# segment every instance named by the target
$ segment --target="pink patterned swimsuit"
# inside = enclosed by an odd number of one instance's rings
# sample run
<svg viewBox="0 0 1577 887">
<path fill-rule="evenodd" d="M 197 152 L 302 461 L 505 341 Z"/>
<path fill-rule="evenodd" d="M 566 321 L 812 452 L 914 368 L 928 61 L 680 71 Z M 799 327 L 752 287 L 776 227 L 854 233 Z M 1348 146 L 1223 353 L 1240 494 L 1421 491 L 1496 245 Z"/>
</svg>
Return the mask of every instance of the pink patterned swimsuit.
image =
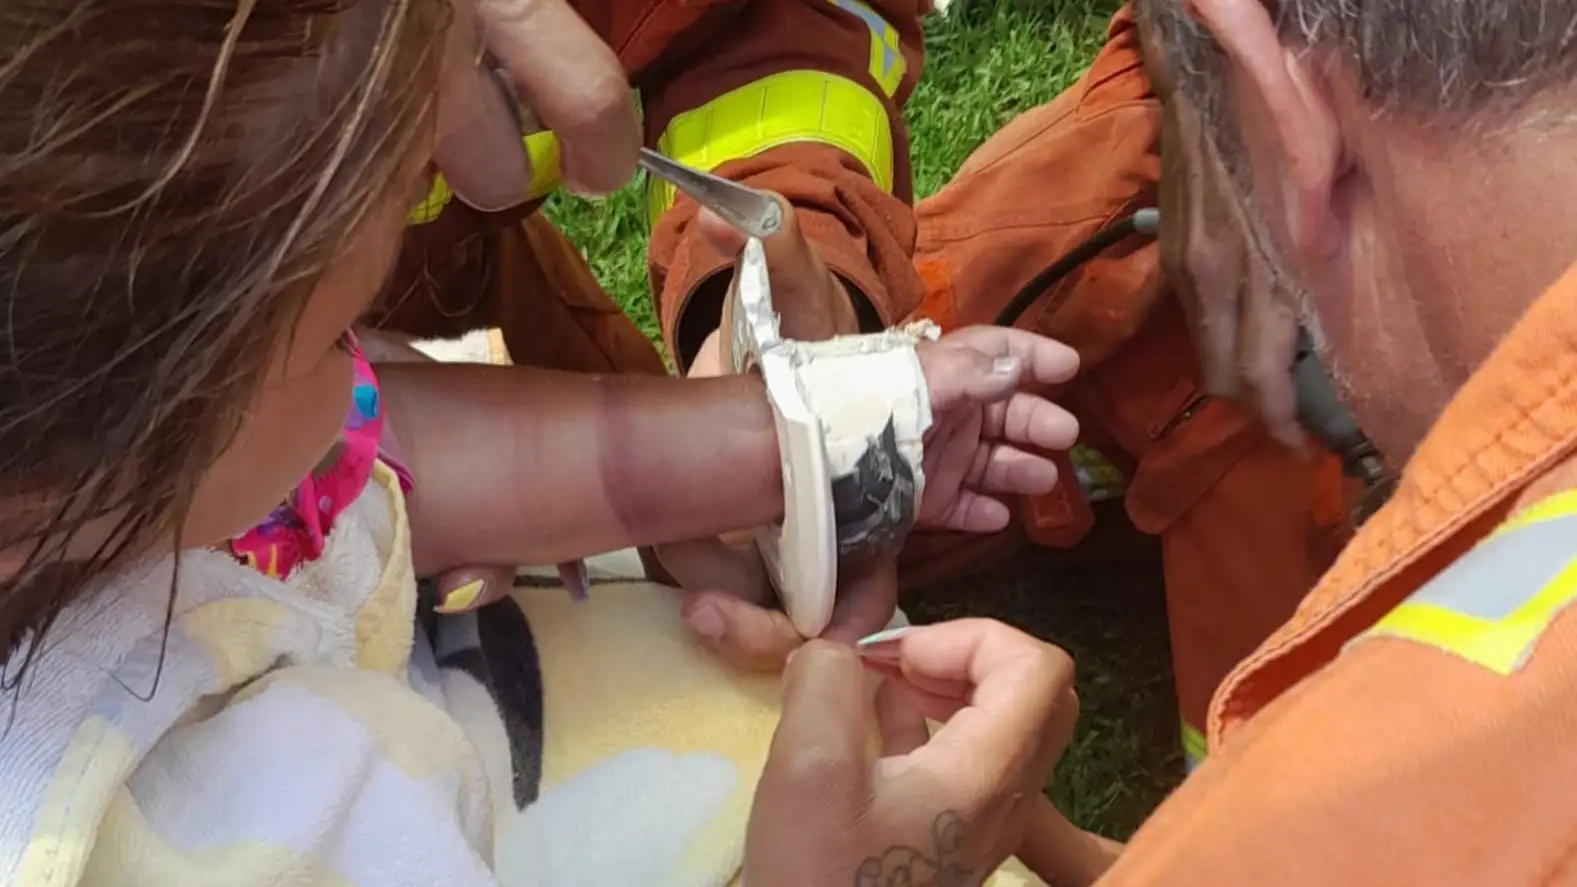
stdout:
<svg viewBox="0 0 1577 887">
<path fill-rule="evenodd" d="M 310 474 L 264 521 L 240 537 L 231 540 L 228 546 L 236 558 L 272 578 L 285 579 L 298 567 L 319 557 L 335 520 L 368 486 L 375 462 L 381 459 L 397 473 L 403 492 L 411 491 L 411 479 L 406 469 L 382 450 L 380 444 L 384 421 L 376 375 L 352 334 L 346 333 L 345 344 L 354 359 L 354 379 L 351 403 L 340 437 Z"/>
</svg>

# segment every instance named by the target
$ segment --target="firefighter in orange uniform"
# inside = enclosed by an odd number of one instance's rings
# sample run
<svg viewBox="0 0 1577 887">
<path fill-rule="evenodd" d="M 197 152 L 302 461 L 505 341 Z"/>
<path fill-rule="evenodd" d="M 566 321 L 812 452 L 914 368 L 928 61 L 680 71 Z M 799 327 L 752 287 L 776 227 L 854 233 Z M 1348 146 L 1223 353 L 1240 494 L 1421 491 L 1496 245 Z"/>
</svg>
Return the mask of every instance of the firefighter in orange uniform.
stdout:
<svg viewBox="0 0 1577 887">
<path fill-rule="evenodd" d="M 1474 3 L 1443 19 L 1434 3 L 1305 3 L 1293 28 L 1255 0 L 1138 0 L 1140 17 L 1179 142 L 1192 219 L 1224 219 L 1230 233 L 1189 223 L 1162 235 L 1186 237 L 1179 254 L 1194 275 L 1218 276 L 1208 265 L 1236 255 L 1271 266 L 1273 286 L 1212 287 L 1193 291 L 1192 317 L 1240 319 L 1234 335 L 1212 337 L 1203 359 L 1218 366 L 1252 365 L 1254 343 L 1287 339 L 1277 324 L 1314 325 L 1359 422 L 1383 452 L 1406 463 L 1396 494 L 1359 532 L 1289 621 L 1227 677 L 1209 708 L 1210 758 L 1138 833 L 1101 886 L 1156 885 L 1544 885 L 1577 883 L 1569 798 L 1577 787 L 1577 758 L 1569 753 L 1570 726 L 1577 718 L 1577 580 L 1577 382 L 1577 230 L 1566 211 L 1572 129 L 1538 123 L 1572 89 L 1572 45 L 1561 28 L 1547 28 L 1550 7 Z M 1258 302 L 1296 305 L 1291 315 Z M 1400 45 L 1433 50 L 1399 56 Z"/>
<path fill-rule="evenodd" d="M 614 51 L 640 96 L 647 144 L 684 163 L 782 194 L 794 207 L 797 225 L 829 270 L 827 285 L 778 295 L 788 332 L 804 339 L 879 328 L 909 315 L 920 298 L 920 283 L 910 261 L 914 237 L 908 147 L 899 112 L 921 68 L 920 0 L 573 0 L 574 9 Z M 578 250 L 537 209 L 560 181 L 556 142 L 550 132 L 525 137 L 532 170 L 531 199 L 517 208 L 483 214 L 452 198 L 440 179 L 431 198 L 413 213 L 408 245 L 378 321 L 385 328 L 429 337 L 456 336 L 479 328 L 499 328 L 514 363 L 573 370 L 665 372 L 663 360 L 593 278 Z M 732 261 L 697 230 L 695 203 L 653 180 L 645 193 L 651 232 L 648 269 L 664 340 L 682 371 L 718 323 Z"/>
<path fill-rule="evenodd" d="M 1363 525 L 1287 622 L 1225 678 L 1207 714 L 1210 754 L 1095 879 L 1096 887 L 1402 885 L 1529 887 L 1577 884 L 1571 797 L 1577 790 L 1577 757 L 1570 750 L 1577 709 L 1577 400 L 1577 181 L 1569 166 L 1576 134 L 1565 114 L 1577 73 L 1573 3 L 1466 2 L 1443 15 L 1438 0 L 1354 4 L 1345 0 L 1135 0 L 1152 80 L 1163 99 L 1168 155 L 1161 246 L 1172 274 L 1201 282 L 1181 289 L 1189 317 L 1202 324 L 1202 370 L 1289 366 L 1295 329 L 1307 327 L 1365 434 L 1404 469 L 1393 497 Z M 829 804 L 801 841 L 833 843 L 857 820 L 872 852 L 888 846 L 902 822 L 880 829 L 867 796 L 850 793 L 842 808 Z M 998 634 L 991 648 L 1002 660 L 1033 661 L 1038 641 Z M 837 648 L 815 644 L 790 669 L 807 682 L 818 663 L 837 664 Z M 817 774 L 866 763 L 854 744 L 839 756 L 818 747 Z M 1285 392 L 1261 402 L 1271 416 L 1286 414 Z"/>
<path fill-rule="evenodd" d="M 1158 106 L 1143 75 L 1130 14 L 1118 13 L 1103 51 L 1085 80 L 1053 102 L 1021 117 L 981 148 L 949 186 L 919 207 L 918 256 L 905 132 L 898 115 L 920 68 L 920 0 L 757 0 L 695 4 L 580 0 L 577 11 L 615 51 L 643 99 L 647 143 L 682 161 L 784 195 L 821 271 L 806 277 L 802 255 L 773 262 L 775 298 L 790 334 L 810 339 L 879 328 L 921 313 L 947 326 L 990 322 L 1017 286 L 1107 221 L 1156 200 Z M 1226 672 L 1286 617 L 1339 544 L 1343 525 L 1334 460 L 1294 458 L 1245 413 L 1204 395 L 1176 300 L 1158 284 L 1155 246 L 1135 242 L 1109 251 L 1025 314 L 1040 331 L 1078 346 L 1087 369 L 1065 397 L 1087 429 L 1082 465 L 1064 464 L 1064 488 L 1022 508 L 1020 525 L 992 539 L 917 534 L 901 559 L 900 579 L 910 586 L 978 569 L 1024 539 L 1059 546 L 1076 545 L 1090 524 L 1086 495 L 1126 490 L 1127 509 L 1140 529 L 1162 536 L 1185 750 L 1191 763 L 1201 756 L 1204 703 Z M 486 214 L 450 198 L 442 183 L 416 212 L 382 325 L 429 337 L 497 326 L 515 363 L 578 371 L 666 372 L 662 359 L 594 278 L 577 249 L 536 209 L 558 183 L 554 138 L 540 132 L 524 139 L 534 172 L 531 202 Z M 701 230 L 694 203 L 654 179 L 646 194 L 652 230 L 649 269 L 663 338 L 681 372 L 691 369 L 718 323 L 732 257 Z M 886 620 L 891 595 L 850 626 L 855 635 Z M 782 661 L 776 646 L 765 655 L 732 656 L 770 665 Z M 783 49 L 783 33 L 815 35 Z M 705 598 L 693 598 L 686 615 L 705 609 Z"/>
<path fill-rule="evenodd" d="M 1086 496 L 1122 494 L 1135 527 L 1161 538 L 1173 656 L 1187 762 L 1194 766 L 1205 753 L 1203 731 L 1209 698 L 1225 675 L 1289 617 L 1349 534 L 1340 464 L 1310 440 L 1308 454 L 1298 455 L 1245 410 L 1207 394 L 1178 295 L 1159 273 L 1157 243 L 1135 236 L 1104 252 L 1035 301 L 1019 322 L 1080 350 L 1081 376 L 1060 399 L 1081 418 L 1082 441 L 1065 473 L 1084 480 L 1026 505 L 1023 529 L 992 538 L 916 538 L 907 556 L 931 573 L 955 569 L 1027 539 L 1061 548 L 1078 542 L 1091 525 Z M 1145 75 L 1132 10 L 1125 6 L 1110 24 L 1107 42 L 1082 80 L 1049 103 L 1022 114 L 977 150 L 948 185 L 919 204 L 917 264 L 928 286 L 922 310 L 946 327 L 992 322 L 1013 295 L 1042 269 L 1107 224 L 1158 201 L 1160 106 Z"/>
<path fill-rule="evenodd" d="M 902 0 L 772 0 L 694 5 L 581 1 L 578 11 L 616 51 L 642 95 L 647 142 L 679 160 L 785 195 L 822 271 L 805 276 L 803 255 L 773 256 L 775 298 L 790 333 L 805 339 L 878 328 L 920 313 L 948 326 L 990 322 L 1018 285 L 1106 222 L 1156 200 L 1158 107 L 1141 69 L 1131 14 L 1119 12 L 1100 57 L 1083 81 L 1058 99 L 1019 118 L 980 149 L 948 187 L 919 206 L 918 256 L 905 132 L 897 115 L 920 67 L 919 3 Z M 1344 525 L 1335 460 L 1295 458 L 1246 413 L 1205 395 L 1175 297 L 1159 285 L 1154 244 L 1130 243 L 1110 251 L 1041 299 L 1025 316 L 1038 330 L 1079 347 L 1086 370 L 1064 396 L 1087 430 L 1079 466 L 1065 462 L 1063 489 L 1021 508 L 1019 525 L 993 538 L 916 534 L 900 562 L 900 580 L 911 586 L 977 570 L 1025 539 L 1057 546 L 1076 545 L 1090 525 L 1087 496 L 1126 492 L 1127 508 L 1138 528 L 1162 536 L 1185 753 L 1192 764 L 1202 755 L 1204 706 L 1221 677 L 1289 614 L 1341 542 Z M 498 326 L 514 363 L 584 371 L 665 372 L 661 358 L 596 282 L 576 248 L 531 203 L 500 213 L 480 213 L 448 197 L 441 189 L 417 212 L 384 325 L 433 337 Z M 731 257 L 699 229 L 694 203 L 654 181 L 646 193 L 653 228 L 649 265 L 663 337 L 681 372 L 691 369 L 717 325 Z M 688 602 L 687 617 L 714 610 L 728 632 L 766 622 L 711 594 Z M 557 186 L 553 138 L 527 136 L 538 196 Z M 795 635 L 731 655 L 735 661 L 775 668 Z M 891 593 L 849 627 L 856 635 L 885 621 Z M 780 52 L 781 33 L 817 34 Z M 722 646 L 751 647 L 750 639 L 722 638 Z M 729 39 L 702 42 L 725 27 Z"/>
</svg>

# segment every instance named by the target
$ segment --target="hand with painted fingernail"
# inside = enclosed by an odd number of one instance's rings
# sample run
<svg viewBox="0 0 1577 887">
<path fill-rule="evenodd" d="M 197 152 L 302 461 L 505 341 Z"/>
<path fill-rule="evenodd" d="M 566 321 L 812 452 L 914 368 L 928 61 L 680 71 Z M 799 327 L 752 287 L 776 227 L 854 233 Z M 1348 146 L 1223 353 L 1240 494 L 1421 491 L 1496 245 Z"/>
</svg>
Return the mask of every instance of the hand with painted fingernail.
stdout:
<svg viewBox="0 0 1577 887">
<path fill-rule="evenodd" d="M 471 611 L 503 599 L 514 586 L 516 569 L 505 567 L 468 566 L 447 571 L 435 578 L 438 602 L 434 610 L 441 614 L 456 614 Z M 589 580 L 584 561 L 576 560 L 557 564 L 558 573 L 567 593 L 576 600 L 584 600 L 588 595 Z"/>
<path fill-rule="evenodd" d="M 505 598 L 513 586 L 515 572 L 514 568 L 470 566 L 450 570 L 438 575 L 434 581 L 437 593 L 436 612 L 447 615 L 469 612 Z"/>
<path fill-rule="evenodd" d="M 981 883 L 1022 843 L 1045 805 L 1041 788 L 1068 742 L 1077 714 L 1071 659 L 1061 651 L 1005 625 L 987 620 L 960 620 L 872 639 L 856 649 L 816 640 L 797 651 L 784 672 L 782 714 L 751 808 L 742 880 L 754 887 L 797 887 L 804 884 Z M 873 670 L 886 677 L 873 708 L 862 670 Z M 943 725 L 932 736 L 926 728 L 924 717 Z"/>
</svg>

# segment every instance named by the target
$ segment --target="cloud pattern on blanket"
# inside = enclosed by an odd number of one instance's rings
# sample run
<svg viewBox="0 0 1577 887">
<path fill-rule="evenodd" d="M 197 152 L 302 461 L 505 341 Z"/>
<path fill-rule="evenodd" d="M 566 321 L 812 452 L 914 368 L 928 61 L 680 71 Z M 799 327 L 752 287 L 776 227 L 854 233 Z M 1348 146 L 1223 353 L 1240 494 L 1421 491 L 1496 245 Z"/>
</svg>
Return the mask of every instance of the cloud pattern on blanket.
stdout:
<svg viewBox="0 0 1577 887">
<path fill-rule="evenodd" d="M 613 883 L 661 884 L 676 887 L 721 887 L 732 882 L 741 863 L 749 800 L 775 720 L 776 680 L 734 674 L 687 640 L 679 620 L 677 601 L 669 590 L 644 582 L 616 581 L 601 575 L 591 601 L 576 605 L 558 588 L 521 588 L 512 600 L 474 614 L 440 619 L 432 625 L 447 707 L 478 744 L 496 798 L 495 869 L 504 887 L 566 887 Z"/>
</svg>

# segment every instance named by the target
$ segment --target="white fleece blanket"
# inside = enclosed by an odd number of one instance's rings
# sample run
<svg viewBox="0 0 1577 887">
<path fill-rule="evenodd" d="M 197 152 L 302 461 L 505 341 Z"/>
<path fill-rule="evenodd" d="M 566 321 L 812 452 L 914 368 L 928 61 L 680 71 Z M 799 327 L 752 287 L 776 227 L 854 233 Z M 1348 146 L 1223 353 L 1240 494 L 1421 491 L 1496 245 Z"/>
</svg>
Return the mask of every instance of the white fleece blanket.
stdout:
<svg viewBox="0 0 1577 887">
<path fill-rule="evenodd" d="M 392 473 L 380 466 L 367 492 L 341 516 L 322 557 L 284 582 L 273 581 L 217 552 L 183 554 L 174 619 L 164 631 L 173 557 L 140 564 L 67 613 L 53 632 L 0 742 L 0 884 L 33 887 L 100 885 L 283 887 L 291 885 L 573 887 L 620 884 L 721 887 L 736 879 L 751 794 L 778 714 L 776 680 L 734 672 L 686 638 L 673 591 L 638 579 L 640 561 L 627 552 L 593 564 L 593 600 L 576 606 L 556 583 L 527 576 L 511 604 L 419 628 L 403 501 Z M 993 885 L 1034 884 L 1026 875 L 1002 873 Z"/>
</svg>

